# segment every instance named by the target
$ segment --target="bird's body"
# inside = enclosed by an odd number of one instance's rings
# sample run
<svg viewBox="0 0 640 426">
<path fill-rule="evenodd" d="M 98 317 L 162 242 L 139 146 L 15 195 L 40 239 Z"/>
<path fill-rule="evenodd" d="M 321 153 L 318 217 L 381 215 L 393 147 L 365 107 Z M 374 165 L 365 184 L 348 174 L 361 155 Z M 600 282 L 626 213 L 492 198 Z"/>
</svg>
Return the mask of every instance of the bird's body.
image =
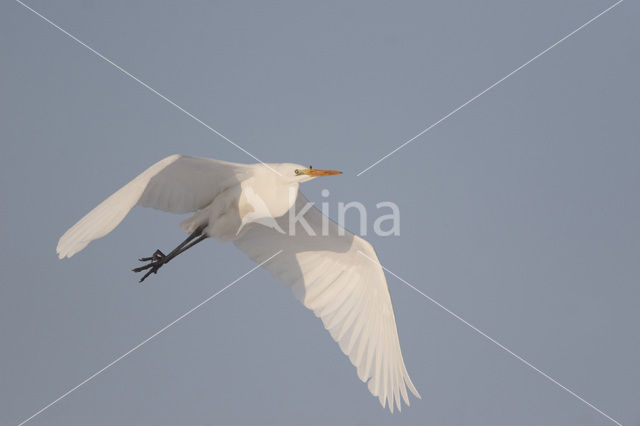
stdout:
<svg viewBox="0 0 640 426">
<path fill-rule="evenodd" d="M 176 213 L 194 213 L 180 224 L 191 236 L 170 254 L 144 259 L 153 261 L 139 271 L 152 267 L 144 278 L 175 256 L 208 236 L 233 243 L 259 264 L 279 253 L 262 266 L 290 287 L 298 299 L 321 319 L 325 327 L 357 369 L 358 377 L 368 384 L 369 390 L 393 412 L 394 405 L 401 409 L 400 397 L 409 405 L 407 388 L 419 398 L 404 365 L 397 334 L 394 314 L 384 274 L 372 246 L 360 237 L 345 231 L 315 208 L 307 206 L 308 200 L 298 191 L 299 184 L 315 177 L 340 173 L 309 168 L 294 164 L 240 164 L 208 159 L 173 155 L 156 163 L 92 210 L 60 238 L 57 249 L 60 258 L 69 257 L 86 247 L 90 242 L 105 235 L 115 228 L 135 205 Z M 304 212 L 304 221 L 294 221 L 286 214 L 291 211 Z"/>
<path fill-rule="evenodd" d="M 282 180 L 275 172 L 261 164 L 240 165 L 238 176 L 239 182 L 223 190 L 214 198 L 212 202 L 181 223 L 181 227 L 189 234 L 200 226 L 205 226 L 204 232 L 211 237 L 226 241 L 236 240 L 243 224 L 272 220 L 285 214 L 289 211 L 295 201 L 299 183 L 295 181 Z M 270 164 L 273 170 L 284 169 L 293 170 L 300 166 L 292 164 Z"/>
</svg>

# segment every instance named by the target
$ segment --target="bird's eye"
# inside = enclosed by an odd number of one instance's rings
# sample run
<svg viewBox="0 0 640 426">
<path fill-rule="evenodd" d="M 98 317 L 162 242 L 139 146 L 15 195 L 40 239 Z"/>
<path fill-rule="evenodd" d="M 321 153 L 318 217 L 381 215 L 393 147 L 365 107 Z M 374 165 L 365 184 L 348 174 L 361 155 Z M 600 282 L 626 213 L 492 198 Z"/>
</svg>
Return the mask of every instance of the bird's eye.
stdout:
<svg viewBox="0 0 640 426">
<path fill-rule="evenodd" d="M 298 175 L 302 172 L 298 169 L 294 169 L 296 170 L 294 171 L 296 175 Z"/>
</svg>

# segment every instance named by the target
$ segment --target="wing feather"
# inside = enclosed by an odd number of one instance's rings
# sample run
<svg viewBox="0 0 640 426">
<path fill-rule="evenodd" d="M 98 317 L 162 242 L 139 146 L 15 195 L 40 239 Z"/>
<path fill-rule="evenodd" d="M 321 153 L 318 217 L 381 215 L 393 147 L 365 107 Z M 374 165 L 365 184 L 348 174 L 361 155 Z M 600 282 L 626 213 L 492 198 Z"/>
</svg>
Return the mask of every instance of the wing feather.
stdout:
<svg viewBox="0 0 640 426">
<path fill-rule="evenodd" d="M 276 220 L 286 234 L 280 234 L 271 228 L 255 223 L 248 225 L 234 243 L 257 263 L 281 249 L 281 253 L 263 266 L 274 276 L 284 281 L 285 285 L 291 288 L 298 299 L 321 319 L 324 326 L 356 368 L 358 377 L 367 384 L 371 393 L 378 398 L 382 406 L 387 406 L 393 413 L 394 407 L 401 409 L 401 398 L 409 405 L 407 388 L 417 397 L 421 397 L 410 380 L 402 356 L 391 302 L 384 273 L 380 265 L 368 259 L 377 259 L 374 249 L 368 242 L 348 232 L 343 233 L 335 222 L 323 220 L 322 212 L 312 207 L 303 216 L 317 236 L 309 236 L 300 224 L 290 231 L 288 214 Z M 298 193 L 295 208 L 299 212 L 308 202 L 302 194 Z M 329 225 L 326 233 L 322 232 L 323 221 Z"/>
<path fill-rule="evenodd" d="M 98 205 L 62 235 L 57 246 L 57 252 L 60 258 L 70 257 L 84 248 L 92 241 L 108 234 L 119 224 L 133 207 L 137 205 L 175 213 L 185 213 L 195 211 L 208 205 L 221 191 L 238 182 L 242 174 L 252 166 L 204 158 L 173 155 L 161 160 L 150 167 Z"/>
</svg>

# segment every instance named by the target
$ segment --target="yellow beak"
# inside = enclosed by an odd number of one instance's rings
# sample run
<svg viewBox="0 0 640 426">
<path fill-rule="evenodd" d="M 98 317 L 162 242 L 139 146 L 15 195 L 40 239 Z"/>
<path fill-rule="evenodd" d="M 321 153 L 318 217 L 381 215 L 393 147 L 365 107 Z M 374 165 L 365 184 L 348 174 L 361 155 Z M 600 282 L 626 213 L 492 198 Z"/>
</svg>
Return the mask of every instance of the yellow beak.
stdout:
<svg viewBox="0 0 640 426">
<path fill-rule="evenodd" d="M 340 174 L 343 172 L 332 170 L 327 170 L 309 169 L 306 174 L 307 174 L 313 177 L 327 176 Z"/>
</svg>

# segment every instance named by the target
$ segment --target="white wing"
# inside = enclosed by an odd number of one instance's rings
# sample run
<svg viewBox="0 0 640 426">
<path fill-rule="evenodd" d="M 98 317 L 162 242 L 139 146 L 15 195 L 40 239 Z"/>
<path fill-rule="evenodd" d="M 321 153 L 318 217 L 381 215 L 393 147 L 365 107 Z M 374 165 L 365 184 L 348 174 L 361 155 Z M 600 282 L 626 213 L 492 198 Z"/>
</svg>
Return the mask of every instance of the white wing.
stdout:
<svg viewBox="0 0 640 426">
<path fill-rule="evenodd" d="M 298 299 L 321 319 L 325 327 L 356 368 L 358 376 L 363 382 L 368 382 L 369 391 L 378 398 L 383 407 L 387 404 L 392 413 L 395 405 L 401 410 L 400 395 L 409 406 L 407 387 L 415 396 L 420 397 L 409 377 L 402 357 L 392 305 L 384 274 L 373 248 L 367 241 L 340 228 L 312 206 L 303 217 L 318 236 L 310 236 L 301 225 L 297 224 L 294 237 L 289 231 L 289 216 L 285 215 L 277 220 L 286 233 L 281 234 L 270 228 L 254 223 L 247 226 L 235 244 L 257 263 L 263 262 L 279 250 L 284 251 L 263 266 L 290 287 Z M 296 212 L 301 212 L 308 201 L 299 191 L 296 202 Z M 322 236 L 323 222 L 328 230 L 328 236 Z"/>
<path fill-rule="evenodd" d="M 239 182 L 250 166 L 211 159 L 172 155 L 154 164 L 97 206 L 67 231 L 60 239 L 57 246 L 58 258 L 70 257 L 84 248 L 92 241 L 108 234 L 119 224 L 135 205 L 149 207 L 173 213 L 184 213 L 198 210 L 206 206 L 223 190 Z"/>
</svg>

